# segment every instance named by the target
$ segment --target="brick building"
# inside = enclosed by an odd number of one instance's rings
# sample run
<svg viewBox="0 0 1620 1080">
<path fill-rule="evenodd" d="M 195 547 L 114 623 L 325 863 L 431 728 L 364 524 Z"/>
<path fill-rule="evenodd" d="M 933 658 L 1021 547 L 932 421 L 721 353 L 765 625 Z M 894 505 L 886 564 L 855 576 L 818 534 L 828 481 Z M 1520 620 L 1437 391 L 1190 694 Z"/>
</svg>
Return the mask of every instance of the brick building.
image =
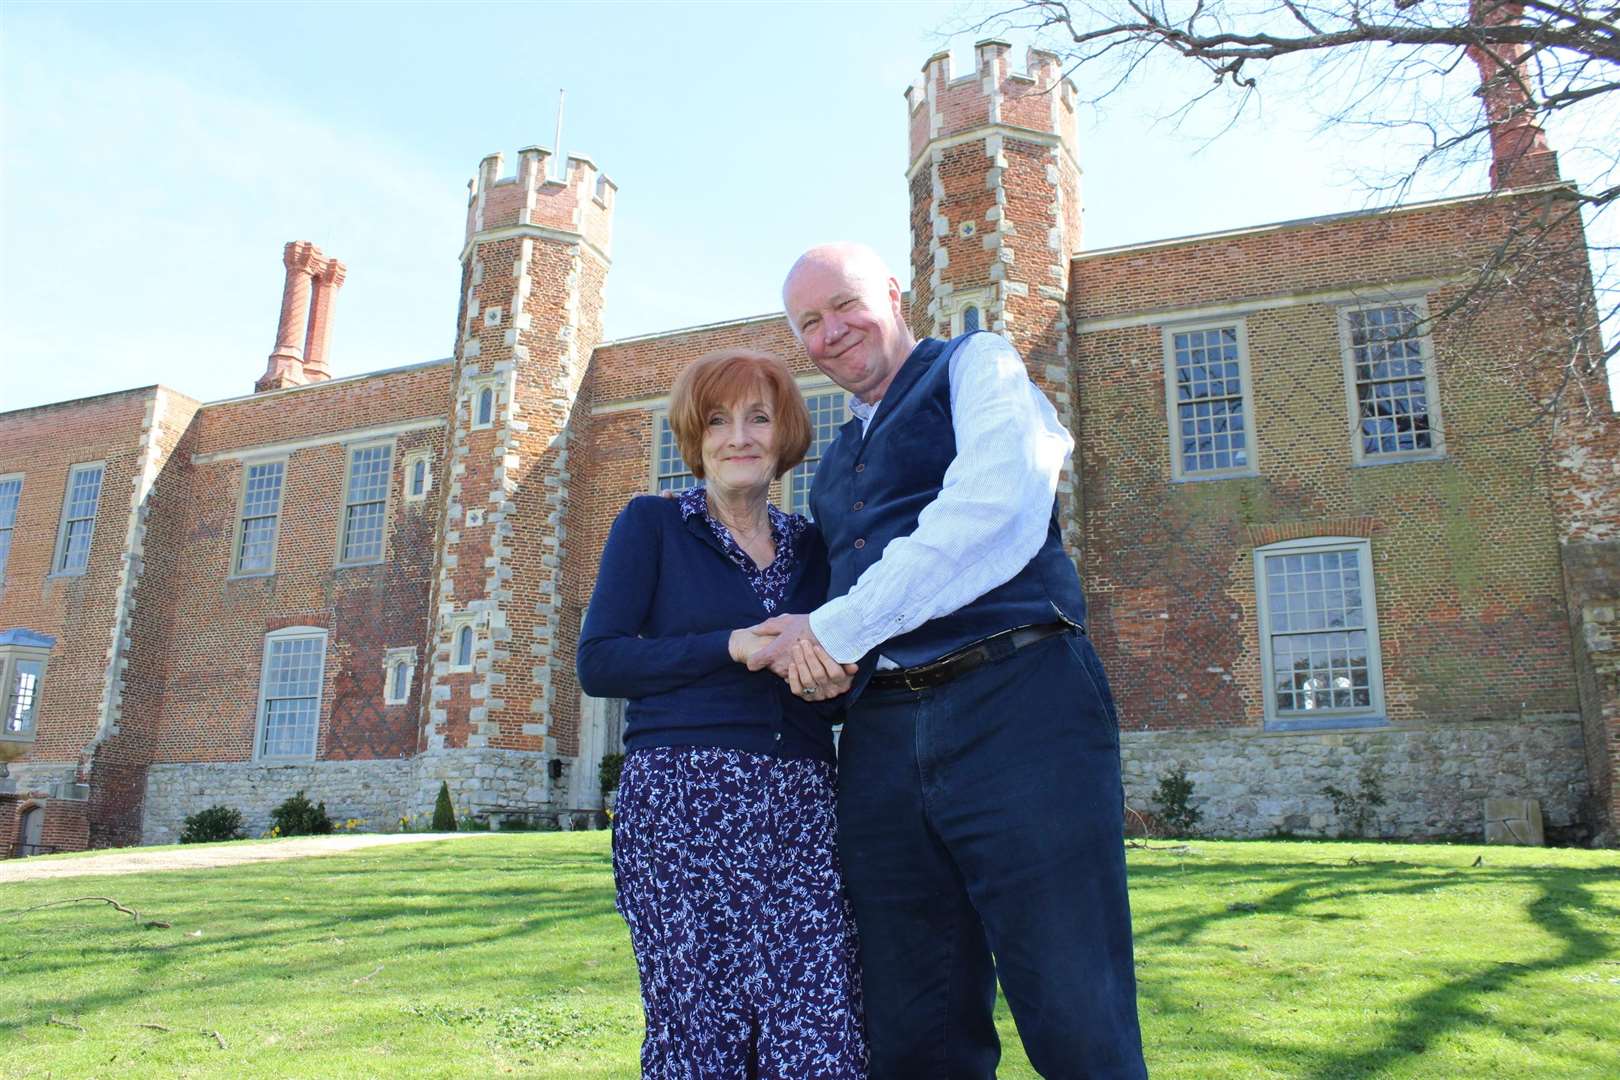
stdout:
<svg viewBox="0 0 1620 1080">
<path fill-rule="evenodd" d="M 1531 421 L 1564 374 L 1545 349 L 1570 349 L 1569 312 L 1591 291 L 1578 218 L 1563 226 L 1581 264 L 1458 320 L 1426 321 L 1462 300 L 1481 261 L 1566 192 L 1540 133 L 1504 119 L 1491 191 L 1377 214 L 1352 214 L 1092 252 L 1083 249 L 1074 88 L 1044 52 L 1015 72 L 1005 42 L 980 42 L 974 70 L 954 78 L 947 53 L 931 58 L 908 96 L 912 252 L 910 318 L 919 334 L 990 328 L 1012 339 L 1078 439 L 1059 497 L 1121 710 L 1129 799 L 1147 807 L 1161 775 L 1184 766 L 1209 830 L 1231 834 L 1338 831 L 1324 788 L 1377 782 L 1387 800 L 1373 827 L 1392 836 L 1477 835 L 1486 796 L 1537 799 L 1547 824 L 1573 836 L 1610 829 L 1620 811 L 1620 647 L 1616 429 L 1604 394 L 1550 430 Z M 777 501 L 801 508 L 815 455 L 846 418 L 844 396 L 806 363 L 779 314 L 610 342 L 599 340 L 616 186 L 583 157 L 549 180 L 548 151 L 529 147 L 509 178 L 494 154 L 471 182 L 453 358 L 335 379 L 325 344 L 346 268 L 307 243 L 290 244 L 277 344 L 251 395 L 203 404 L 160 385 L 0 414 L 0 668 L 9 777 L 0 780 L 0 845 L 6 852 L 173 840 L 186 813 L 224 802 L 264 829 L 269 808 L 298 789 L 378 828 L 426 809 L 446 781 L 460 810 L 501 815 L 597 806 L 596 763 L 617 745 L 620 703 L 583 698 L 573 677 L 573 649 L 608 524 L 630 496 L 690 483 L 663 416 L 680 365 L 724 344 L 772 349 L 795 365 L 818 426 L 812 460 L 782 481 Z"/>
</svg>

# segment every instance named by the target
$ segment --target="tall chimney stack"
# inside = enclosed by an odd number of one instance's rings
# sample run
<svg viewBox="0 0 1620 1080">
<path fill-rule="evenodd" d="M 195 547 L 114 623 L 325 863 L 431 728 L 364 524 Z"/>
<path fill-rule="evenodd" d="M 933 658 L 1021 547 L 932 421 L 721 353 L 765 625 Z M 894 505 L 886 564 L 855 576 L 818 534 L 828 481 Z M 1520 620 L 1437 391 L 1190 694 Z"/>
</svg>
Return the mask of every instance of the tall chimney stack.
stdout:
<svg viewBox="0 0 1620 1080">
<path fill-rule="evenodd" d="M 318 247 L 307 241 L 294 241 L 285 245 L 283 258 L 286 274 L 275 348 L 268 358 L 266 373 L 255 383 L 255 392 L 281 389 L 331 378 L 326 352 L 330 333 L 332 302 L 345 277 L 346 269 L 340 261 L 326 258 Z"/>
<path fill-rule="evenodd" d="M 1555 182 L 1560 179 L 1555 153 L 1549 147 L 1543 129 L 1537 124 L 1535 111 L 1525 80 L 1529 76 L 1522 66 L 1528 47 L 1520 42 L 1469 46 L 1467 51 L 1480 70 L 1482 81 L 1480 91 L 1489 124 L 1492 154 L 1491 185 L 1493 190 Z M 1518 23 L 1524 14 L 1521 0 L 1473 0 L 1470 7 L 1473 24 L 1486 27 Z"/>
</svg>

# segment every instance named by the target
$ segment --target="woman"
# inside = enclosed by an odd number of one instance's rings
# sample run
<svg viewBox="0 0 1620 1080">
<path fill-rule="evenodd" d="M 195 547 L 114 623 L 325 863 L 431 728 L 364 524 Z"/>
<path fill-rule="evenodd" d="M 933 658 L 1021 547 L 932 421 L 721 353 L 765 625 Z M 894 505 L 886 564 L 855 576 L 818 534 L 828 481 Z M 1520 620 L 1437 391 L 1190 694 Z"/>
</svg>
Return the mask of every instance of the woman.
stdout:
<svg viewBox="0 0 1620 1080">
<path fill-rule="evenodd" d="M 592 696 L 627 698 L 626 756 L 615 806 L 614 863 L 618 909 L 628 922 L 640 975 L 647 1029 L 641 1057 L 644 1078 L 861 1078 L 867 1074 L 854 934 L 835 857 L 834 754 L 830 728 L 840 711 L 827 700 L 848 690 L 851 673 L 820 652 L 797 651 L 792 686 L 767 671 L 749 672 L 745 660 L 764 640 L 745 629 L 778 613 L 812 610 L 826 599 L 826 549 L 811 523 L 767 504 L 768 486 L 802 460 L 811 436 L 805 403 L 783 361 L 766 354 L 729 349 L 702 357 L 678 376 L 670 403 L 670 426 L 684 459 L 704 484 L 673 497 L 632 499 L 611 528 L 578 650 L 579 685 Z"/>
</svg>

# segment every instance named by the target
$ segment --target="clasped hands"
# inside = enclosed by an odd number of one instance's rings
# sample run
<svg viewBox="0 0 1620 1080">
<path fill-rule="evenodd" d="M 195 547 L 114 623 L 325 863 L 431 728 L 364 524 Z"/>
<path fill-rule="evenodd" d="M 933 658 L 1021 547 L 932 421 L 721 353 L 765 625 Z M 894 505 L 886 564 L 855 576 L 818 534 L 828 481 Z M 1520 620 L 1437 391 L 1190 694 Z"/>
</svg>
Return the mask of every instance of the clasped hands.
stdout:
<svg viewBox="0 0 1620 1080">
<path fill-rule="evenodd" d="M 790 614 L 775 617 L 753 626 L 732 631 L 729 645 L 732 658 L 756 671 L 768 668 L 788 682 L 794 695 L 809 700 L 827 700 L 848 692 L 858 669 L 855 664 L 839 664 L 823 648 L 810 628 L 808 615 Z"/>
</svg>

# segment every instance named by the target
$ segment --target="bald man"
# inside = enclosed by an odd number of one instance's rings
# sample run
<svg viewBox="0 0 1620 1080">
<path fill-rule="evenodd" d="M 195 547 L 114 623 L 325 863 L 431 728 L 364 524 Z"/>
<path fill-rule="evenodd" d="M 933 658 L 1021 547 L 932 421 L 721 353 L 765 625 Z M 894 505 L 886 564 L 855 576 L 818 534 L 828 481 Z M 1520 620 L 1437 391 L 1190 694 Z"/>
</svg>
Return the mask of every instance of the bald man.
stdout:
<svg viewBox="0 0 1620 1080">
<path fill-rule="evenodd" d="M 861 664 L 840 745 L 839 850 L 860 935 L 874 1080 L 993 1079 L 1001 1049 L 992 1019 L 998 974 L 1030 1061 L 1045 1078 L 1143 1078 L 1125 872 L 1117 717 L 1104 673 L 1084 631 L 1085 603 L 1073 563 L 1062 548 L 1054 490 L 1073 441 L 1007 341 L 991 332 L 917 342 L 902 318 L 901 288 L 875 251 L 857 244 L 813 248 L 797 261 L 783 285 L 786 316 L 812 362 L 852 395 L 850 419 L 820 460 L 809 502 L 830 550 L 831 599 L 812 613 L 780 616 L 758 628 L 778 638 L 750 662 L 787 674 L 795 641 L 813 640 L 840 662 Z"/>
</svg>

